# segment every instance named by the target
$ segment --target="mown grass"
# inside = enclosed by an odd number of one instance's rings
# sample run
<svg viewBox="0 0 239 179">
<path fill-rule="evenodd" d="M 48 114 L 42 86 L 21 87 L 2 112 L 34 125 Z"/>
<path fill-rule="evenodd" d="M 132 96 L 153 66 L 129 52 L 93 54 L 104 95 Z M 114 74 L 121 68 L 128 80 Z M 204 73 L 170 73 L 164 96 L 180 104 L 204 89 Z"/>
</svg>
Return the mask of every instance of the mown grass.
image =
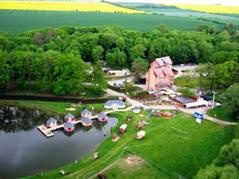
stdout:
<svg viewBox="0 0 239 179">
<path fill-rule="evenodd" d="M 140 156 L 142 158 L 148 163 L 150 167 L 144 171 L 140 170 L 145 176 L 149 175 L 153 171 L 160 176 L 165 176 L 165 178 L 172 178 L 177 177 L 180 175 L 190 178 L 195 175 L 198 170 L 208 164 L 217 156 L 222 145 L 231 141 L 232 136 L 230 127 L 225 128 L 204 120 L 203 124 L 197 124 L 192 117 L 183 113 L 177 113 L 173 119 L 167 120 L 160 117 L 155 117 L 151 118 L 151 124 L 145 127 L 146 135 L 145 139 L 138 141 L 134 138 L 137 132 L 135 127 L 137 120 L 141 117 L 130 112 L 118 112 L 113 114 L 113 116 L 118 118 L 119 122 L 112 132 L 117 132 L 119 126 L 123 123 L 125 123 L 127 116 L 131 116 L 132 120 L 129 123 L 126 133 L 120 136 L 120 140 L 115 143 L 113 143 L 109 137 L 101 144 L 97 150 L 99 157 L 97 160 L 92 160 L 91 156 L 87 156 L 85 157 L 77 163 L 71 164 L 55 170 L 44 173 L 40 175 L 33 176 L 28 178 L 57 178 L 62 175 L 58 171 L 63 170 L 70 173 L 64 176 L 67 178 L 87 178 L 100 171 L 115 161 L 123 157 L 129 153 Z M 109 168 L 108 174 L 111 176 L 117 175 L 118 177 L 122 176 L 120 170 L 116 168 L 112 168 L 112 172 Z M 135 173 L 129 173 L 129 176 L 139 175 Z M 147 113 L 145 112 L 143 118 L 147 119 Z"/>
<path fill-rule="evenodd" d="M 103 2 L 80 2 L 74 1 L 76 2 L 70 1 L 66 2 L 62 1 L 15 1 L 7 1 L 1 0 L 0 3 L 0 9 L 5 10 L 36 10 L 57 11 L 80 11 L 93 12 L 97 11 L 106 12 L 110 12 L 131 13 L 143 13 L 143 11 L 140 11 L 121 7 L 111 4 Z"/>
<path fill-rule="evenodd" d="M 210 22 L 206 22 L 195 18 L 185 17 L 164 16 L 158 15 L 129 14 L 108 13 L 84 12 L 67 12 L 45 11 L 28 11 L 6 10 L 0 10 L 0 23 L 1 21 L 0 31 L 5 32 L 9 32 L 15 34 L 22 33 L 22 32 L 36 29 L 49 27 L 72 26 L 102 26 L 111 25 L 118 26 L 129 29 L 143 31 L 150 31 L 157 27 L 161 25 L 167 25 L 169 28 L 183 30 L 196 30 L 199 25 L 204 24 L 214 26 L 220 30 L 224 26 Z"/>
</svg>

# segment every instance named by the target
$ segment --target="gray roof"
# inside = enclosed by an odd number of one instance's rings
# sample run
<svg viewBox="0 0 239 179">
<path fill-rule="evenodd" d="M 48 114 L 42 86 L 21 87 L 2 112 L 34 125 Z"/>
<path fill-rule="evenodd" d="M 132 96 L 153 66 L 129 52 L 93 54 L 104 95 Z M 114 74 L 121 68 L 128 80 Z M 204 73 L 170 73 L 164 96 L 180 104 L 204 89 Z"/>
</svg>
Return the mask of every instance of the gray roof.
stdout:
<svg viewBox="0 0 239 179">
<path fill-rule="evenodd" d="M 70 128 L 74 127 L 74 124 L 70 122 L 66 122 L 65 124 L 64 122 L 64 128 Z"/>
<path fill-rule="evenodd" d="M 91 115 L 92 114 L 89 110 L 85 109 L 81 112 L 81 114 L 82 116 L 87 115 Z"/>
<path fill-rule="evenodd" d="M 98 118 L 108 118 L 108 116 L 103 112 L 102 112 L 98 114 Z"/>
<path fill-rule="evenodd" d="M 92 119 L 88 118 L 82 118 L 82 122 L 88 124 L 92 123 Z"/>
<path fill-rule="evenodd" d="M 110 107 L 114 105 L 123 106 L 125 106 L 125 103 L 121 100 L 109 100 L 103 105 Z"/>
<path fill-rule="evenodd" d="M 75 118 L 75 116 L 73 114 L 69 113 L 67 114 L 66 114 L 64 118 L 68 119 L 69 118 Z"/>
<path fill-rule="evenodd" d="M 53 122 L 53 124 L 58 122 L 57 121 L 56 119 L 51 117 L 51 118 L 48 119 L 46 123 L 48 125 L 52 124 Z"/>
<path fill-rule="evenodd" d="M 176 97 L 175 100 L 180 103 L 185 104 L 193 102 L 194 102 L 196 101 L 190 98 L 179 96 L 180 97 Z"/>
</svg>

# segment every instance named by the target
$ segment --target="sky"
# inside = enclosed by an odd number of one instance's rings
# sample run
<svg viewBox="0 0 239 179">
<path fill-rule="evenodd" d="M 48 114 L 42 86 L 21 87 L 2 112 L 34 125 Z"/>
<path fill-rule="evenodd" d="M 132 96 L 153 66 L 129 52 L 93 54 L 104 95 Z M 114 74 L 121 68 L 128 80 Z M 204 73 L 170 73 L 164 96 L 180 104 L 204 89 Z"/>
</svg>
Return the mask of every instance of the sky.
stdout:
<svg viewBox="0 0 239 179">
<path fill-rule="evenodd" d="M 174 4 L 178 3 L 178 4 L 182 3 L 191 4 L 218 4 L 234 6 L 239 6 L 239 0 L 110 0 L 108 1 L 115 2 L 138 2 L 151 3 L 155 3 L 170 4 Z"/>
</svg>

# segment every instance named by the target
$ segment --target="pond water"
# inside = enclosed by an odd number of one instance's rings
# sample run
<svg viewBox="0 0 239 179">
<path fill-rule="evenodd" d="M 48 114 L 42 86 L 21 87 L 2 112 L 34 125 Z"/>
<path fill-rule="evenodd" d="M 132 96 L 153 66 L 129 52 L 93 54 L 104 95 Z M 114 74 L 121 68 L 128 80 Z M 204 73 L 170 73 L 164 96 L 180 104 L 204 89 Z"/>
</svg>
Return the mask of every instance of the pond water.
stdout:
<svg viewBox="0 0 239 179">
<path fill-rule="evenodd" d="M 76 127 L 75 131 L 71 136 L 67 135 L 61 130 L 55 131 L 53 137 L 47 138 L 37 129 L 37 125 L 44 124 L 49 117 L 54 117 L 62 123 L 62 117 L 52 114 L 44 113 L 38 110 L 5 106 L 0 106 L 0 159 L 1 163 L 0 172 L 0 178 L 16 178 L 22 176 L 30 175 L 56 168 L 80 159 L 85 155 L 94 151 L 100 143 L 104 140 L 106 136 L 110 134 L 110 128 L 116 125 L 118 119 L 112 118 L 109 119 L 108 123 L 104 125 L 95 121 L 92 128 L 87 129 L 78 124 Z"/>
</svg>

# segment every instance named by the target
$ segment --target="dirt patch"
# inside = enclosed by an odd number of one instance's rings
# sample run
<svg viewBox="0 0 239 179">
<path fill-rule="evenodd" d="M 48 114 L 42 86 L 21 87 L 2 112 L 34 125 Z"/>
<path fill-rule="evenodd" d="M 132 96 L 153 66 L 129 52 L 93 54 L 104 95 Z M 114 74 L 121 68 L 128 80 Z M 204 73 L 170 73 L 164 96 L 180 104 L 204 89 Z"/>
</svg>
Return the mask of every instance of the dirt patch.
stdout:
<svg viewBox="0 0 239 179">
<path fill-rule="evenodd" d="M 119 168 L 126 170 L 137 170 L 143 166 L 144 164 L 144 160 L 141 158 L 135 155 L 129 155 L 129 156 L 120 160 L 117 164 Z"/>
</svg>

